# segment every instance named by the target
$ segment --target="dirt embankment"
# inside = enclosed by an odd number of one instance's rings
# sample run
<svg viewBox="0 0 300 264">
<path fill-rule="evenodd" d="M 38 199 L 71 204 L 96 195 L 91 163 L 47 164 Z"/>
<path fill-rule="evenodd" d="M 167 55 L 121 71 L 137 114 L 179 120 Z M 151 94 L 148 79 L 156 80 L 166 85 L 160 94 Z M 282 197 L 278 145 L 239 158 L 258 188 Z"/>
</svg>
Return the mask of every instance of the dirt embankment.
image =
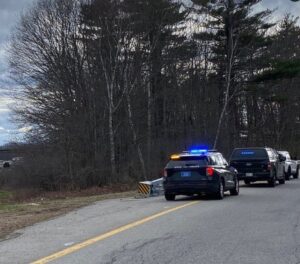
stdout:
<svg viewBox="0 0 300 264">
<path fill-rule="evenodd" d="M 0 190 L 0 241 L 4 239 L 8 239 L 10 234 L 14 231 L 27 226 L 64 214 L 73 210 L 101 200 L 107 199 L 131 197 L 135 195 L 137 191 L 133 191 L 133 187 L 121 185 L 123 186 L 105 187 L 88 189 L 83 191 L 67 192 L 38 192 L 35 190 L 20 190 L 16 191 L 6 190 Z"/>
</svg>

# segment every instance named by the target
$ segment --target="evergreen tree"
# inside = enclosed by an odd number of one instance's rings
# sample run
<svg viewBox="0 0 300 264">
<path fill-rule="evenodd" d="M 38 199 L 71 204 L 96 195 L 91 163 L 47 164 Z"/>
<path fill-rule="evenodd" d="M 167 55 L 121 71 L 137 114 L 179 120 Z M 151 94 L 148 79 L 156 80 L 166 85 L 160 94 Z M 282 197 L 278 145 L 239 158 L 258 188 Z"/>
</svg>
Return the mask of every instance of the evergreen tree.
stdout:
<svg viewBox="0 0 300 264">
<path fill-rule="evenodd" d="M 216 135 L 213 146 L 217 146 L 222 129 L 228 132 L 229 141 L 229 149 L 239 141 L 240 129 L 245 128 L 245 123 L 238 117 L 241 113 L 237 110 L 242 108 L 241 101 L 237 99 L 237 95 L 241 95 L 247 83 L 259 69 L 263 67 L 262 63 L 263 59 L 264 53 L 269 45 L 269 40 L 266 36 L 267 31 L 273 25 L 265 21 L 271 13 L 269 10 L 254 13 L 253 9 L 261 0 L 247 0 L 237 1 L 231 0 L 209 1 L 194 0 L 193 2 L 199 5 L 201 12 L 205 11 L 208 18 L 204 25 L 207 30 L 195 36 L 200 39 L 204 39 L 210 43 L 210 47 L 212 54 L 211 60 L 212 65 L 211 78 L 217 78 L 219 85 L 219 98 L 220 102 L 219 115 L 219 120 L 216 129 Z"/>
</svg>

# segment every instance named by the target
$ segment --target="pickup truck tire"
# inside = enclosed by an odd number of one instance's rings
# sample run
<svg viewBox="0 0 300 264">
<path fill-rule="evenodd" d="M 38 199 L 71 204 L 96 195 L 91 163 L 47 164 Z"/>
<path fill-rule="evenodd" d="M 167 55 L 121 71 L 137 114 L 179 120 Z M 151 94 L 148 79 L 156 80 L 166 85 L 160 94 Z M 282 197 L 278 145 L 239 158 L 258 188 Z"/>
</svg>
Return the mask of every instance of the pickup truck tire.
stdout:
<svg viewBox="0 0 300 264">
<path fill-rule="evenodd" d="M 285 178 L 279 180 L 279 184 L 285 184 Z"/>
<path fill-rule="evenodd" d="M 291 172 L 291 168 L 289 167 L 287 172 L 285 174 L 285 180 L 289 181 L 290 180 Z"/>
<path fill-rule="evenodd" d="M 274 175 L 269 181 L 268 179 L 268 185 L 271 187 L 275 187 L 276 185 L 276 180 Z"/>
</svg>

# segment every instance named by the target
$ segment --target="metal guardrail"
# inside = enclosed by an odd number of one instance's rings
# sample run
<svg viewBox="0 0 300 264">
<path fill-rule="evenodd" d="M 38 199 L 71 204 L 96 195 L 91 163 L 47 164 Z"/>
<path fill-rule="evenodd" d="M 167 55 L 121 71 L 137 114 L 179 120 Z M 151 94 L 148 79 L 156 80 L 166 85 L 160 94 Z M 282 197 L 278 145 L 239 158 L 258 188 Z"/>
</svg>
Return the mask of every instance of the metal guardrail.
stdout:
<svg viewBox="0 0 300 264">
<path fill-rule="evenodd" d="M 150 196 L 151 190 L 151 182 L 149 181 L 145 181 L 143 182 L 139 182 L 138 187 L 138 193 L 146 196 Z"/>
<path fill-rule="evenodd" d="M 157 196 L 165 194 L 164 193 L 163 184 L 163 180 L 164 179 L 160 178 L 153 181 L 147 181 L 139 182 L 138 187 L 138 194 L 146 198 L 147 197 Z"/>
</svg>

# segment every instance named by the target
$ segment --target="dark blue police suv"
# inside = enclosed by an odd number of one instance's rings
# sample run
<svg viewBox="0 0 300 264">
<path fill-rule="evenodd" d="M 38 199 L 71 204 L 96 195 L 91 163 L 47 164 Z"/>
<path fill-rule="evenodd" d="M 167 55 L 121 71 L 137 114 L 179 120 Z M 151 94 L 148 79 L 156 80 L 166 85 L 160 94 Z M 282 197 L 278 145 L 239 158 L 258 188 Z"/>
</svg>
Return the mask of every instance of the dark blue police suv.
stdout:
<svg viewBox="0 0 300 264">
<path fill-rule="evenodd" d="M 175 200 L 176 195 L 191 195 L 204 193 L 213 196 L 218 199 L 224 199 L 224 191 L 230 191 L 231 195 L 239 195 L 239 184 L 236 170 L 230 167 L 221 153 L 213 151 L 197 149 L 195 150 L 187 151 L 177 154 L 172 155 L 170 160 L 167 164 L 164 171 L 164 187 L 166 200 Z"/>
</svg>

